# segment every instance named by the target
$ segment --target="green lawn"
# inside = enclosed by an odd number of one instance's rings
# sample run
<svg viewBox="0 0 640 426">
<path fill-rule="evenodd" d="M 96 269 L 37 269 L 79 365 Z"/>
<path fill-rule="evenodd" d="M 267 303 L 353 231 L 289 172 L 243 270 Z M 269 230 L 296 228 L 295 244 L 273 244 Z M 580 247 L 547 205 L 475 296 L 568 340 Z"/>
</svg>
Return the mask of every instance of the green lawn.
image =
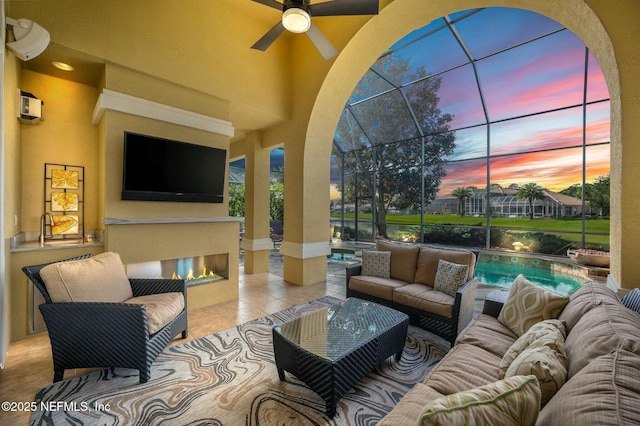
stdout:
<svg viewBox="0 0 640 426">
<path fill-rule="evenodd" d="M 582 218 L 538 218 L 531 220 L 527 218 L 491 218 L 490 226 L 515 230 L 519 229 L 531 231 L 551 232 L 569 241 L 581 242 Z M 428 214 L 424 216 L 425 225 L 451 225 L 474 226 L 486 226 L 486 218 L 466 216 Z M 585 221 L 585 228 L 587 233 L 603 233 L 608 235 L 588 235 L 588 242 L 609 245 L 609 236 L 610 222 L 609 218 L 599 218 L 590 218 Z M 415 226 L 420 226 L 420 215 L 391 215 L 387 215 L 387 224 Z M 359 220 L 371 220 L 371 214 L 359 214 Z M 346 219 L 354 219 L 354 213 L 345 214 Z M 334 218 L 340 217 L 340 214 L 332 214 Z"/>
</svg>

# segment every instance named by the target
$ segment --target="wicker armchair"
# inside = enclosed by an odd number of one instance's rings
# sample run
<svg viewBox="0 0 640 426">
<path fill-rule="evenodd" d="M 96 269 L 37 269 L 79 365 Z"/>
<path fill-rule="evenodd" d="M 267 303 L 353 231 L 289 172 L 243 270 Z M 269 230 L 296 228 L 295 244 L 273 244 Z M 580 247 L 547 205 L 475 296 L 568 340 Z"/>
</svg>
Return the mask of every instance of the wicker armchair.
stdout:
<svg viewBox="0 0 640 426">
<path fill-rule="evenodd" d="M 184 307 L 181 312 L 156 332 L 150 335 L 146 308 L 145 304 L 90 302 L 54 302 L 40 273 L 47 264 L 22 267 L 23 271 L 44 297 L 45 303 L 39 306 L 45 322 L 51 343 L 54 368 L 54 382 L 62 380 L 66 368 L 116 367 L 138 369 L 140 373 L 140 383 L 148 382 L 150 375 L 150 366 L 172 338 L 181 333 L 183 338 L 187 337 L 186 284 L 184 280 L 162 279 L 128 279 L 134 297 L 156 295 L 175 292 L 182 293 L 184 300 Z M 64 260 L 64 262 L 91 258 L 91 254 Z"/>
</svg>

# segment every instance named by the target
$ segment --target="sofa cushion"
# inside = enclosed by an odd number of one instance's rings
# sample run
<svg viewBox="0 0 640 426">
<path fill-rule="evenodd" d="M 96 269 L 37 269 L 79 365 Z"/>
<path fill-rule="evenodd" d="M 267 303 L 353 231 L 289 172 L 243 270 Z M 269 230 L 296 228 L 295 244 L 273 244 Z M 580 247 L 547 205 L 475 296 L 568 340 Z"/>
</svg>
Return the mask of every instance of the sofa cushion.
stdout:
<svg viewBox="0 0 640 426">
<path fill-rule="evenodd" d="M 471 322 L 459 335 L 456 341 L 456 345 L 464 343 L 478 347 L 500 358 L 505 354 L 517 339 L 517 336 L 508 328 L 499 322 L 496 317 L 489 315 L 481 314 L 478 318 Z"/>
<path fill-rule="evenodd" d="M 415 424 L 420 417 L 424 409 L 425 402 L 434 400 L 443 396 L 443 395 L 434 390 L 430 387 L 421 383 L 417 383 L 412 389 L 407 392 L 398 403 L 394 406 L 393 410 L 377 423 L 377 426 L 387 426 L 410 425 Z"/>
<path fill-rule="evenodd" d="M 567 375 L 566 358 L 563 353 L 554 350 L 548 346 L 532 346 L 523 351 L 507 368 L 504 378 L 523 375 L 534 375 L 538 380 L 541 392 L 541 404 L 545 405 L 565 383 Z"/>
<path fill-rule="evenodd" d="M 71 302 L 111 302 L 120 303 L 134 296 L 118 253 L 105 252 L 86 259 L 55 263 L 48 265 L 41 269 L 40 274 L 46 286 L 51 299 L 54 303 Z"/>
<path fill-rule="evenodd" d="M 349 288 L 353 290 L 386 300 L 392 301 L 394 290 L 406 285 L 407 283 L 403 281 L 391 279 L 387 279 L 376 277 L 360 275 L 351 276 L 349 282 Z"/>
<path fill-rule="evenodd" d="M 487 384 L 477 388 L 439 398 L 427 404 L 421 416 L 421 425 L 470 425 L 533 426 L 539 413 L 540 407 L 540 391 L 536 378 L 532 376 L 515 376 L 507 379 Z"/>
<path fill-rule="evenodd" d="M 363 251 L 362 256 L 362 275 L 379 277 L 382 278 L 390 278 L 390 267 L 391 253 L 384 251 Z"/>
<path fill-rule="evenodd" d="M 414 282 L 414 278 L 416 270 L 417 260 L 420 247 L 416 245 L 410 244 L 400 243 L 383 240 L 378 240 L 376 243 L 376 250 L 381 251 L 387 251 L 391 253 L 391 258 L 390 277 L 394 279 L 401 280 L 410 283 Z"/>
<path fill-rule="evenodd" d="M 618 349 L 624 349 L 634 353 L 640 355 L 640 316 L 634 312 L 625 308 L 619 301 L 617 305 L 605 303 L 595 307 L 585 314 L 568 335 L 566 341 L 566 347 L 568 366 L 568 375 L 570 379 L 595 359 Z"/>
<path fill-rule="evenodd" d="M 489 352 L 477 347 L 467 344 L 457 344 L 446 355 L 429 373 L 424 382 L 438 392 L 447 395 L 481 386 L 498 380 L 500 357 L 494 355 Z"/>
<path fill-rule="evenodd" d="M 569 302 L 563 310 L 558 319 L 565 322 L 567 332 L 569 334 L 575 325 L 584 315 L 587 312 L 593 308 L 602 304 L 610 304 L 619 305 L 619 300 L 615 292 L 604 285 L 596 282 L 586 282 L 577 290 L 571 296 Z"/>
<path fill-rule="evenodd" d="M 508 297 L 498 317 L 498 320 L 513 331 L 517 336 L 521 336 L 533 325 L 542 320 L 558 318 L 562 310 L 569 301 L 568 297 L 562 296 L 532 283 L 521 274 L 516 277 L 516 278 L 510 289 Z"/>
<path fill-rule="evenodd" d="M 566 358 L 565 343 L 566 333 L 564 323 L 558 320 L 546 320 L 533 325 L 528 331 L 515 341 L 503 356 L 500 366 L 500 378 L 504 378 L 507 370 L 513 361 L 523 352 L 528 349 L 534 348 L 547 347 L 561 354 L 563 358 Z"/>
<path fill-rule="evenodd" d="M 148 332 L 151 336 L 161 329 L 178 316 L 184 310 L 184 293 L 174 292 L 164 293 L 140 296 L 126 300 L 124 303 L 132 304 L 145 305 L 147 317 Z"/>
<path fill-rule="evenodd" d="M 439 249 L 428 247 L 420 247 L 420 251 L 418 256 L 417 265 L 413 282 L 425 284 L 433 287 L 435 283 L 435 279 L 440 259 L 453 263 L 469 266 L 467 279 L 471 279 L 474 273 L 476 260 L 474 252 L 461 250 Z"/>
<path fill-rule="evenodd" d="M 393 292 L 393 301 L 402 305 L 414 308 L 420 310 L 432 313 L 448 318 L 452 318 L 453 312 L 453 306 L 455 302 L 455 298 L 439 291 L 435 291 L 434 288 L 421 284 L 410 284 L 395 288 Z"/>
<path fill-rule="evenodd" d="M 596 425 L 600 426 L 637 425 L 640 418 L 640 379 L 640 356 L 622 349 L 613 352 L 595 359 L 575 376 L 570 378 L 539 414 L 537 425 L 556 425 L 573 426 Z"/>
<path fill-rule="evenodd" d="M 440 259 L 438 265 L 434 283 L 434 290 L 442 292 L 455 298 L 457 290 L 467 281 L 469 265 L 462 265 L 450 262 Z"/>
</svg>

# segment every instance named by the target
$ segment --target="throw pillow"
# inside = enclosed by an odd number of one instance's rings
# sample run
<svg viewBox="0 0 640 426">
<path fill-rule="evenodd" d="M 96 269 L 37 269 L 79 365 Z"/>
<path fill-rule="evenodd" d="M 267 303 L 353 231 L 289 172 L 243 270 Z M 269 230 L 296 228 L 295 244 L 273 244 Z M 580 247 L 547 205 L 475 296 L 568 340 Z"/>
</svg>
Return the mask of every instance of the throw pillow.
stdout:
<svg viewBox="0 0 640 426">
<path fill-rule="evenodd" d="M 528 331 L 516 340 L 504 354 L 501 360 L 500 365 L 499 377 L 503 379 L 511 363 L 522 353 L 526 350 L 532 348 L 538 348 L 546 346 L 566 357 L 565 344 L 566 333 L 564 323 L 559 320 L 553 319 L 539 322 L 531 327 Z"/>
<path fill-rule="evenodd" d="M 363 251 L 362 256 L 362 275 L 373 276 L 383 278 L 390 278 L 390 270 L 391 252 L 385 251 Z"/>
<path fill-rule="evenodd" d="M 622 304 L 629 309 L 633 310 L 636 312 L 640 313 L 640 289 L 636 288 L 625 295 L 621 300 Z"/>
<path fill-rule="evenodd" d="M 540 389 L 536 377 L 531 375 L 529 376 L 515 376 L 470 390 L 446 396 L 433 400 L 425 406 L 421 415 L 420 425 L 471 425 L 534 426 L 540 410 Z"/>
<path fill-rule="evenodd" d="M 569 297 L 562 296 L 532 283 L 521 274 L 519 274 L 512 285 L 507 299 L 498 317 L 499 322 L 507 327 L 519 337 L 523 335 L 531 326 L 543 320 L 558 318 L 564 307 L 569 301 Z"/>
<path fill-rule="evenodd" d="M 118 254 L 111 252 L 105 252 L 86 259 L 50 264 L 41 269 L 40 273 L 51 298 L 54 303 L 67 302 L 111 302 L 120 303 L 134 296 L 122 263 Z"/>
<path fill-rule="evenodd" d="M 554 350 L 548 346 L 541 346 L 539 347 L 531 347 L 522 352 L 509 366 L 505 374 L 505 378 L 524 375 L 534 375 L 538 380 L 541 392 L 541 405 L 545 405 L 565 383 L 567 375 L 566 356 Z"/>
<path fill-rule="evenodd" d="M 458 288 L 461 286 L 467 281 L 469 266 L 453 263 L 440 259 L 438 265 L 434 285 L 434 290 L 442 292 L 455 298 Z"/>
</svg>

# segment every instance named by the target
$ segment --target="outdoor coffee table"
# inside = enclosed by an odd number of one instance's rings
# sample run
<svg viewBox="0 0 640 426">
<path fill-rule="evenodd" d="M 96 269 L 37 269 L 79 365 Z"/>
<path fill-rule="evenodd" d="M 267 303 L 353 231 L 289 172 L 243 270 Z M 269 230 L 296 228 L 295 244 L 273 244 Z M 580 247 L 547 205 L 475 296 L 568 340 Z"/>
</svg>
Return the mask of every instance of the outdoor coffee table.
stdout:
<svg viewBox="0 0 640 426">
<path fill-rule="evenodd" d="M 335 415 L 337 402 L 358 382 L 390 356 L 394 354 L 396 362 L 400 361 L 406 339 L 409 321 L 406 314 L 378 304 L 354 298 L 350 298 L 340 303 L 314 312 L 273 327 L 273 340 L 275 360 L 280 380 L 285 380 L 284 370 L 292 373 L 323 398 L 326 404 L 326 413 L 330 418 Z"/>
</svg>

